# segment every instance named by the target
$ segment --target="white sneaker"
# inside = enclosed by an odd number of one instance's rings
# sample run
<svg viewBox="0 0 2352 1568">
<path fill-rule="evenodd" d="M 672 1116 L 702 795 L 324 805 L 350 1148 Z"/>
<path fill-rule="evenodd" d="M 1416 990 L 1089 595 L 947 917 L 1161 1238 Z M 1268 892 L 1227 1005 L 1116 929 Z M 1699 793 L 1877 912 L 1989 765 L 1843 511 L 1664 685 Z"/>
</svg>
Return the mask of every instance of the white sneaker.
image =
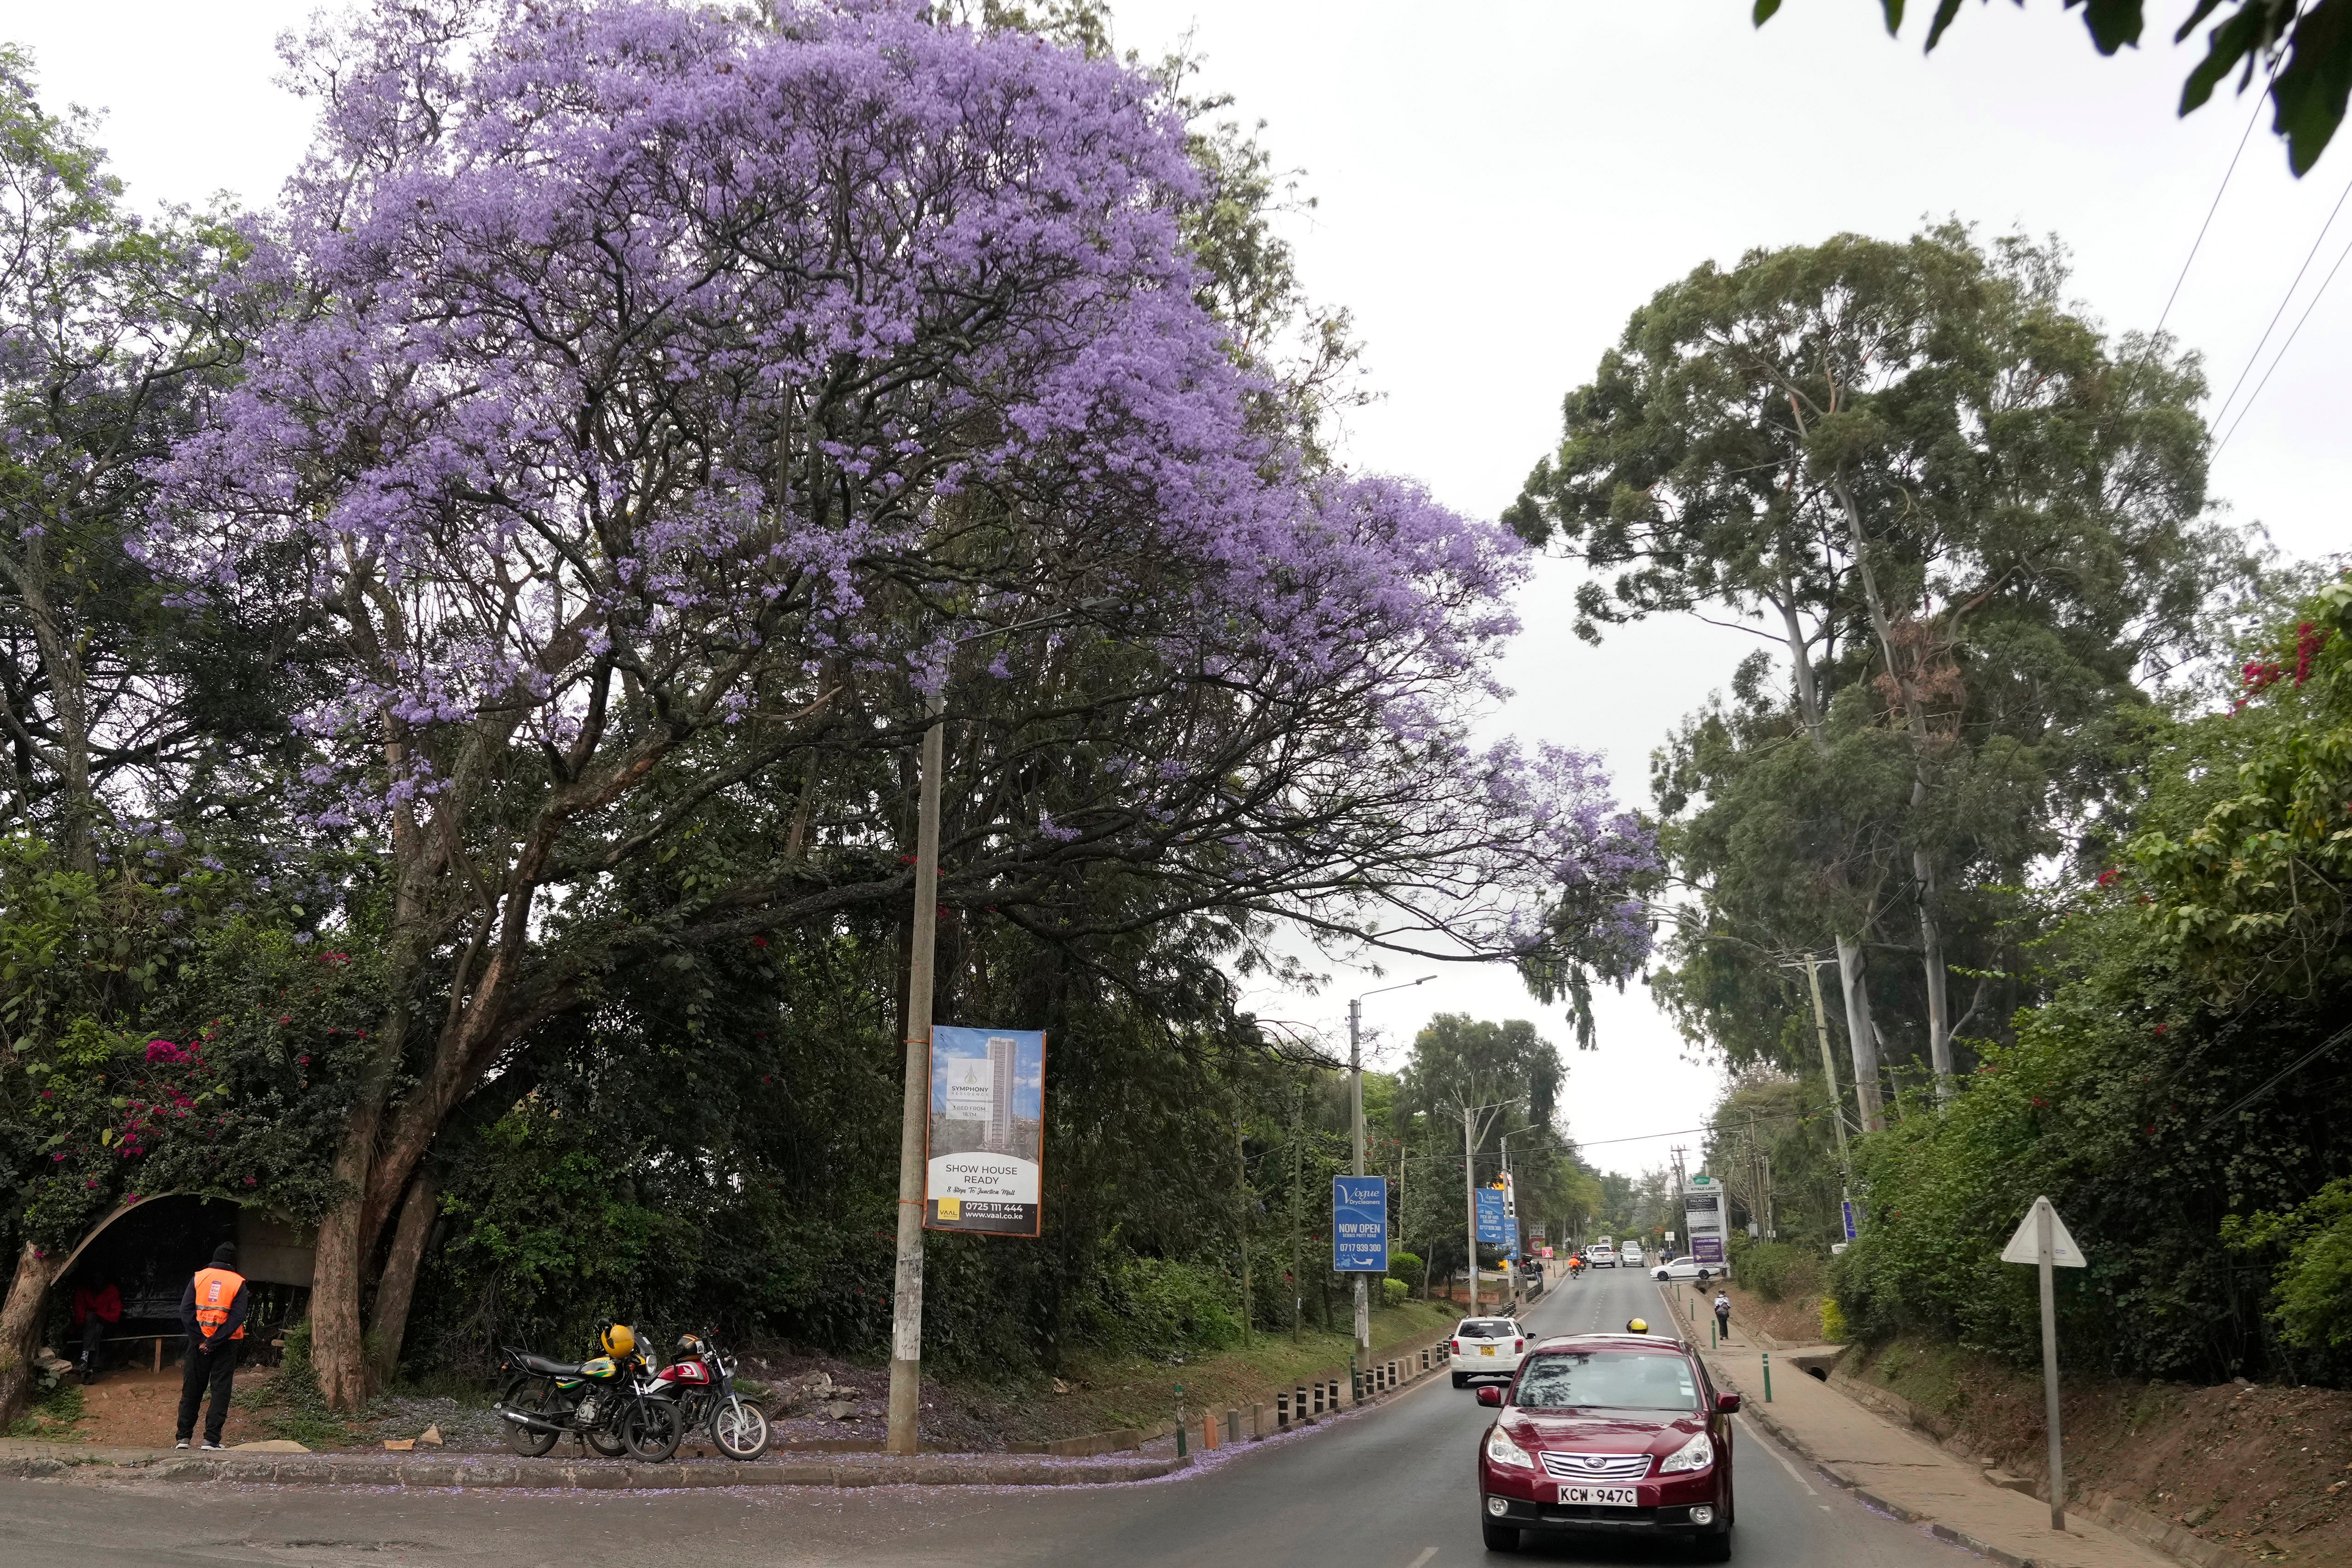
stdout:
<svg viewBox="0 0 2352 1568">
<path fill-rule="evenodd" d="M 191 1446 L 190 1439 L 182 1438 L 175 1441 L 174 1447 L 178 1450 L 188 1450 Z"/>
<path fill-rule="evenodd" d="M 206 1438 L 201 1446 L 203 1451 L 225 1451 L 225 1445 Z"/>
</svg>

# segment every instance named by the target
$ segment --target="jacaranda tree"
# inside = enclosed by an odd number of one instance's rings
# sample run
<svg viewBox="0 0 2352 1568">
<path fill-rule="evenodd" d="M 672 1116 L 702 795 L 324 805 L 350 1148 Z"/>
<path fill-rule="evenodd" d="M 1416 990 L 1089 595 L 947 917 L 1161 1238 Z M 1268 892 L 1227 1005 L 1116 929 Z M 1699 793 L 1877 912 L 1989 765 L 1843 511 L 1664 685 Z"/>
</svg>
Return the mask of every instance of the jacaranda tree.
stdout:
<svg viewBox="0 0 2352 1568">
<path fill-rule="evenodd" d="M 394 1225 L 425 1155 L 469 1092 L 615 967 L 908 898 L 902 786 L 885 776 L 814 823 L 768 815 L 812 774 L 908 755 L 934 696 L 959 740 L 943 900 L 1054 929 L 1073 868 L 1128 876 L 1118 929 L 1225 910 L 1238 924 L 1292 919 L 1340 943 L 1496 956 L 1622 976 L 1647 945 L 1629 880 L 1648 868 L 1647 839 L 1580 756 L 1470 751 L 1461 739 L 1521 567 L 1508 535 L 1449 514 L 1411 486 L 1315 469 L 1265 420 L 1200 293 L 1179 216 L 1201 189 L 1181 119 L 1151 79 L 1020 33 L 956 29 L 898 5 L 781 7 L 764 20 L 649 3 L 491 7 L 453 3 L 383 7 L 293 53 L 322 108 L 319 142 L 241 276 L 273 314 L 220 421 L 180 447 L 142 559 L 198 605 L 240 605 L 254 560 L 299 558 L 333 691 L 293 716 L 314 752 L 303 781 L 310 829 L 378 845 L 389 995 L 334 1169 L 345 1194 L 321 1224 L 312 1310 L 321 1384 L 342 1405 L 362 1396 L 365 1286 L 404 1312 L 424 1225 Z M 748 818 L 733 856 L 654 911 L 609 896 L 635 870 Z"/>
</svg>

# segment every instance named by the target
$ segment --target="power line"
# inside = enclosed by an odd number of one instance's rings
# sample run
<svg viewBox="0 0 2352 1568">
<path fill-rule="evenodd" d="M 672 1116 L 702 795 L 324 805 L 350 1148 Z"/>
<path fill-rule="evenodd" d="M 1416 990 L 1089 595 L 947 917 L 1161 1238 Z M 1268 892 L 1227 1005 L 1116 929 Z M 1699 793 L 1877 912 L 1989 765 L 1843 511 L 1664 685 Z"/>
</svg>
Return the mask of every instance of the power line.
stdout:
<svg viewBox="0 0 2352 1568">
<path fill-rule="evenodd" d="M 2184 262 L 2155 329 L 2156 333 L 2160 333 L 2215 216 L 2260 115 L 2264 99 L 2284 58 L 2283 51 L 2273 58 L 2263 91 L 2258 94 L 2244 131 L 2198 234 Z M 2299 0 L 2296 9 L 2298 17 L 2303 5 Z"/>
<path fill-rule="evenodd" d="M 2215 457 L 2225 447 L 2253 405 L 2272 375 L 2291 349 L 2292 344 L 2347 258 L 2352 258 L 2352 241 L 2347 247 L 2315 291 L 2298 321 L 2262 378 L 2239 411 L 2229 430 L 2213 448 Z"/>
<path fill-rule="evenodd" d="M 2212 423 L 2217 424 L 2228 411 L 2291 300 L 2347 198 L 2352 198 L 2352 181 L 2348 183 L 2307 253 L 2304 262 L 2284 293 L 2278 307 L 2229 393 L 2216 410 Z"/>
</svg>

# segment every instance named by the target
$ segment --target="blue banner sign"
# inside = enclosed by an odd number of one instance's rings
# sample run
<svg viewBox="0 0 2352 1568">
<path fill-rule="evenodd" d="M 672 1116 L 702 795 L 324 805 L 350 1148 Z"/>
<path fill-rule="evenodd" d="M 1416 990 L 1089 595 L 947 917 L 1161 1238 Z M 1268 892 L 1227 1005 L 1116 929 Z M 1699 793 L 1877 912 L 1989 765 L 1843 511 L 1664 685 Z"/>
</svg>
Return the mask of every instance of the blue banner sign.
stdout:
<svg viewBox="0 0 2352 1568">
<path fill-rule="evenodd" d="M 1338 1176 L 1333 1179 L 1333 1269 L 1341 1272 L 1387 1273 L 1388 1268 L 1388 1189 L 1385 1176 Z"/>
<path fill-rule="evenodd" d="M 1484 1245 L 1508 1246 L 1511 1242 L 1512 1221 L 1507 1210 L 1506 1193 L 1502 1189 L 1482 1187 L 1475 1190 L 1476 1240 Z"/>
<path fill-rule="evenodd" d="M 1852 1199 L 1845 1199 L 1841 1205 L 1843 1232 L 1846 1240 L 1851 1241 L 1856 1238 L 1857 1234 L 1855 1206 Z"/>
</svg>

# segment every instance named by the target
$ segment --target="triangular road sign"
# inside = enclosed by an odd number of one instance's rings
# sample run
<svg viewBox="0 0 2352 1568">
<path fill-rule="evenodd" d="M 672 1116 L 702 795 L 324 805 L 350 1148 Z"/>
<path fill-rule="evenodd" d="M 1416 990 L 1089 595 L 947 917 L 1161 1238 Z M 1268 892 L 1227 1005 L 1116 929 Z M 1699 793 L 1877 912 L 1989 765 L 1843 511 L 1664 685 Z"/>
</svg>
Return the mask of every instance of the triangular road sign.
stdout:
<svg viewBox="0 0 2352 1568">
<path fill-rule="evenodd" d="M 2037 1215 L 2042 1208 L 2050 1208 L 2053 1245 L 2053 1263 L 2061 1267 L 2084 1267 L 2085 1258 L 2046 1197 L 2037 1197 L 2000 1255 L 2003 1262 L 2037 1266 L 2040 1259 Z"/>
</svg>

